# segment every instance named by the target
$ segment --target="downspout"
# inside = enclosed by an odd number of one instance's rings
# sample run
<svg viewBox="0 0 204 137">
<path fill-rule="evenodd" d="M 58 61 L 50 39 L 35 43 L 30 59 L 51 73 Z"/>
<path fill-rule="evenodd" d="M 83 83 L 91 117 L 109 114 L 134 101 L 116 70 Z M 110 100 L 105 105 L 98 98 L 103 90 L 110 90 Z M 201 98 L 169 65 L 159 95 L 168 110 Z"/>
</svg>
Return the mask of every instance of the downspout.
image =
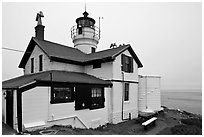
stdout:
<svg viewBox="0 0 204 137">
<path fill-rule="evenodd" d="M 123 98 L 124 94 L 123 96 L 125 88 L 124 81 L 124 72 L 120 72 L 122 73 L 122 82 L 123 86 L 122 93 L 122 120 L 124 120 L 123 117 L 123 106 L 124 104 L 123 105 L 124 101 L 124 96 Z"/>
</svg>

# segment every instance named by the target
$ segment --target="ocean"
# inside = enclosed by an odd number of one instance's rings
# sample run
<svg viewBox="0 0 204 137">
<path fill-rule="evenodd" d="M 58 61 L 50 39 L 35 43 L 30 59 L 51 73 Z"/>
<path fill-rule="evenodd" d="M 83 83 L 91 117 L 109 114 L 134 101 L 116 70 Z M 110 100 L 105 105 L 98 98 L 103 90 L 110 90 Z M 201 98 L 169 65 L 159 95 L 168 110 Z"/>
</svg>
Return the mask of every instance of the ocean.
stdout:
<svg viewBox="0 0 204 137">
<path fill-rule="evenodd" d="M 188 112 L 191 112 L 197 114 L 201 114 L 202 116 L 202 90 L 162 90 L 161 93 L 161 105 L 165 106 L 169 108 L 184 110 Z"/>
</svg>

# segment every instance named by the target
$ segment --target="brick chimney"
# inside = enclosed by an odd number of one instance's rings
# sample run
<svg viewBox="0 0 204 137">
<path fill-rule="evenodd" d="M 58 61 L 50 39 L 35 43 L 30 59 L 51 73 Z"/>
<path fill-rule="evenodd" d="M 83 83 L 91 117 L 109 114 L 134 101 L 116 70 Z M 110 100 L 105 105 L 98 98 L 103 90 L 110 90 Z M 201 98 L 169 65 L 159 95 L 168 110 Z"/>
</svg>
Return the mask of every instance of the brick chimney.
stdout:
<svg viewBox="0 0 204 137">
<path fill-rule="evenodd" d="M 42 25 L 42 22 L 41 17 L 44 17 L 43 13 L 41 10 L 38 14 L 37 12 L 36 20 L 37 22 L 37 26 L 35 28 L 35 37 L 41 40 L 44 40 L 44 30 L 45 26 Z"/>
<path fill-rule="evenodd" d="M 35 37 L 41 40 L 44 40 L 44 30 L 45 26 L 41 25 L 37 25 L 35 28 Z"/>
</svg>

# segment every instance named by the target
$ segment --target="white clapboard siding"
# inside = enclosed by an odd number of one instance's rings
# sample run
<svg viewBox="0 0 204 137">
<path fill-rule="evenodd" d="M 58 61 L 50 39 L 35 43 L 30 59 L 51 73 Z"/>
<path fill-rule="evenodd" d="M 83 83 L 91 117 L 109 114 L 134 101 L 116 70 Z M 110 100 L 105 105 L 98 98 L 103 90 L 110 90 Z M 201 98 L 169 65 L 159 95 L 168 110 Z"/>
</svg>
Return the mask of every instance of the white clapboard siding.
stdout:
<svg viewBox="0 0 204 137">
<path fill-rule="evenodd" d="M 65 103 L 50 104 L 50 88 L 48 87 L 36 87 L 34 88 L 29 90 L 25 92 L 23 92 L 22 97 L 22 110 L 23 122 L 24 128 L 31 128 L 37 126 L 42 126 L 63 125 L 71 125 L 74 127 L 80 128 L 84 128 L 83 124 L 84 125 L 88 128 L 95 128 L 101 125 L 105 125 L 108 121 L 107 107 L 105 106 L 104 108 L 92 110 L 88 109 L 79 110 L 75 111 L 75 102 Z M 112 90 L 109 88 L 105 88 L 105 96 L 107 99 L 109 95 L 108 93 Z M 105 100 L 105 104 L 107 104 L 108 100 Z M 41 124 L 44 123 L 46 124 Z"/>
<path fill-rule="evenodd" d="M 31 89 L 25 92 L 23 92 L 22 97 L 22 109 L 23 123 L 30 123 L 42 121 L 46 121 L 47 120 L 48 112 L 49 97 L 48 92 L 49 87 L 37 87 L 32 89 Z"/>
<path fill-rule="evenodd" d="M 161 93 L 160 86 L 160 77 L 150 76 L 139 76 L 139 98 L 138 96 L 139 104 L 139 111 L 143 112 L 147 110 L 155 111 L 159 111 L 161 107 L 161 96 L 160 91 Z"/>
</svg>

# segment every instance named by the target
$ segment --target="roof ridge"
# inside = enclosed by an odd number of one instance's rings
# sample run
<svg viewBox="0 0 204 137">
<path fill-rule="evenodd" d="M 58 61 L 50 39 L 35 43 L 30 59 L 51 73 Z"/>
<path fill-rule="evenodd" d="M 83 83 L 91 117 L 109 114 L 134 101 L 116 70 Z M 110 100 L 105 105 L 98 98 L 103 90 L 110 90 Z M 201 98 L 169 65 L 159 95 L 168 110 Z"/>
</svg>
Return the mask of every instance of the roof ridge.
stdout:
<svg viewBox="0 0 204 137">
<path fill-rule="evenodd" d="M 105 52 L 111 50 L 118 49 L 123 47 L 124 49 L 126 46 L 130 46 L 128 45 L 124 45 L 114 48 L 107 49 L 103 50 L 93 53 L 86 54 L 89 55 L 96 54 L 101 52 Z"/>
<path fill-rule="evenodd" d="M 31 37 L 34 39 L 41 41 L 47 42 L 58 45 L 59 46 L 65 47 L 66 48 L 70 48 L 78 51 L 84 54 L 86 54 L 81 51 L 73 47 L 72 47 L 65 45 L 54 42 L 46 40 L 41 40 L 35 37 Z"/>
</svg>

